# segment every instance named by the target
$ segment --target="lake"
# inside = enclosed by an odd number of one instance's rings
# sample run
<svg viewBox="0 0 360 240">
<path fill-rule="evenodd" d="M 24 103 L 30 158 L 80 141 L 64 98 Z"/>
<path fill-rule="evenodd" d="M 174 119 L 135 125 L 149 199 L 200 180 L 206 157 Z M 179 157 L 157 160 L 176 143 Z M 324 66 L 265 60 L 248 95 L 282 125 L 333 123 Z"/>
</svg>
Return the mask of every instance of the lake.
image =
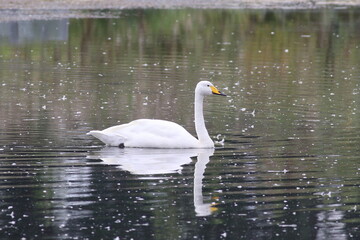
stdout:
<svg viewBox="0 0 360 240">
<path fill-rule="evenodd" d="M 360 239 L 360 213 L 360 8 L 325 8 L 313 10 L 241 10 L 202 9 L 102 11 L 101 17 L 0 22 L 0 239 L 338 239 Z M 110 148 L 85 133 L 94 129 L 102 129 L 140 118 L 157 118 L 177 122 L 195 135 L 193 119 L 193 98 L 195 85 L 201 80 L 209 80 L 228 97 L 208 96 L 205 101 L 206 126 L 211 136 L 218 144 L 215 150 L 179 150 Z"/>
</svg>

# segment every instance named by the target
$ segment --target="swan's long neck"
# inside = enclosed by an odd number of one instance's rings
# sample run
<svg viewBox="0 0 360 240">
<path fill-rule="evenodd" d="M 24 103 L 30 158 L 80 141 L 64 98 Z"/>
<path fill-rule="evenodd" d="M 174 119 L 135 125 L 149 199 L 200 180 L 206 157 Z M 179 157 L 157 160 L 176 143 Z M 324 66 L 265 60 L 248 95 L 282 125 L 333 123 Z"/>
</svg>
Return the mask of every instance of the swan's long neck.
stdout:
<svg viewBox="0 0 360 240">
<path fill-rule="evenodd" d="M 203 102 L 204 96 L 200 94 L 195 91 L 195 108 L 194 106 L 195 112 L 195 127 L 198 138 L 201 146 L 204 147 L 214 147 L 214 144 L 210 137 L 206 128 L 203 113 Z"/>
</svg>

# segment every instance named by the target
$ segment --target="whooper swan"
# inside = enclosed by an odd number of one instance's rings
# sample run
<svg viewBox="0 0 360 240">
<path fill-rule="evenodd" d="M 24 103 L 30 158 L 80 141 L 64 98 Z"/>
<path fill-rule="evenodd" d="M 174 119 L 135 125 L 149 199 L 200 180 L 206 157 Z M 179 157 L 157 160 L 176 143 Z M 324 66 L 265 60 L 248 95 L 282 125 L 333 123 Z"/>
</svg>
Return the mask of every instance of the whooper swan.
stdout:
<svg viewBox="0 0 360 240">
<path fill-rule="evenodd" d="M 110 146 L 126 147 L 149 148 L 214 148 L 214 143 L 209 135 L 205 125 L 203 113 L 203 101 L 205 96 L 209 95 L 213 95 L 227 96 L 220 92 L 213 84 L 208 81 L 200 81 L 195 88 L 195 128 L 198 138 L 198 139 L 193 136 L 181 126 L 173 122 L 164 120 L 148 119 L 141 119 L 135 120 L 129 123 L 110 127 L 101 131 L 94 130 L 86 133 L 97 138 L 107 145 Z"/>
</svg>

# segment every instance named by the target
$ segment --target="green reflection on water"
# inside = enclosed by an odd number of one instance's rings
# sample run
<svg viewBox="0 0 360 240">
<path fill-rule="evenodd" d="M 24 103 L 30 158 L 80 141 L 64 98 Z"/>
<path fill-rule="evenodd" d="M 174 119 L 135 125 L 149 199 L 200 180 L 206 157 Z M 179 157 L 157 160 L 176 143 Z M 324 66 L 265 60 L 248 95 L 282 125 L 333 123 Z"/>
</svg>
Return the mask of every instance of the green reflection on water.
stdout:
<svg viewBox="0 0 360 240">
<path fill-rule="evenodd" d="M 6 150 L 11 147 L 37 147 L 43 150 L 74 147 L 82 148 L 100 143 L 84 135 L 87 130 L 99 129 L 138 118 L 161 118 L 178 122 L 194 133 L 192 102 L 194 87 L 199 79 L 209 79 L 230 97 L 225 99 L 207 98 L 206 119 L 210 134 L 226 136 L 225 149 L 219 149 L 207 168 L 204 182 L 209 185 L 203 190 L 218 199 L 218 210 L 212 218 L 201 220 L 194 217 L 191 200 L 192 165 L 188 166 L 182 175 L 175 175 L 175 182 L 164 182 L 164 189 L 148 187 L 159 183 L 154 180 L 144 180 L 108 169 L 86 168 L 90 173 L 72 181 L 81 183 L 80 179 L 92 186 L 87 201 L 95 204 L 78 218 L 87 218 L 89 226 L 110 220 L 105 214 L 122 214 L 119 218 L 123 221 L 144 216 L 151 218 L 135 222 L 152 227 L 135 227 L 159 239 L 170 239 L 188 233 L 198 236 L 222 236 L 227 231 L 229 236 L 250 236 L 252 231 L 262 230 L 252 236 L 267 237 L 266 225 L 295 223 L 298 231 L 287 231 L 290 236 L 302 234 L 311 239 L 316 233 L 313 225 L 303 224 L 317 217 L 311 211 L 326 212 L 332 209 L 349 212 L 359 203 L 358 179 L 359 128 L 359 80 L 360 46 L 359 9 L 336 10 L 323 9 L 314 11 L 218 10 L 145 10 L 121 11 L 118 19 L 71 19 L 67 21 L 2 23 L 10 31 L 2 30 L 0 46 L 0 126 L 3 131 L 0 137 L 0 146 Z M 44 200 L 37 206 L 47 214 L 52 205 L 44 202 L 52 198 L 53 183 L 41 187 L 29 194 L 31 199 Z M 57 170 L 38 173 L 37 182 L 52 182 L 58 178 Z M 120 232 L 133 238 L 142 234 L 131 233 L 134 225 L 128 221 Z M 109 193 L 110 202 L 103 205 L 99 200 L 104 198 L 109 187 L 118 191 Z M 140 195 L 147 203 L 139 206 L 133 200 Z M 358 222 L 358 214 L 352 217 L 338 221 Z M 102 230 L 96 233 L 96 237 L 106 236 L 105 224 Z M 75 197 L 64 200 L 71 202 L 81 198 L 75 193 Z M 254 195 L 259 203 L 264 202 L 263 207 L 255 205 Z M 91 231 L 82 230 L 83 235 L 91 236 Z M 349 233 L 357 233 L 354 227 L 347 229 Z M 192 220 L 196 222 L 199 231 L 191 225 Z M 72 171 L 64 176 L 76 175 L 76 171 Z M 80 183 L 75 190 L 86 188 Z M 32 33 L 24 32 L 31 25 Z M 270 230 L 281 234 L 283 229 Z M 82 160 L 84 154 L 74 156 Z M 44 160 L 41 164 L 52 165 Z M 292 201 L 289 206 L 284 200 Z M 46 225 L 52 225 L 47 218 Z M 288 233 L 282 233 L 285 240 Z M 91 195 L 91 190 L 99 195 Z"/>
</svg>

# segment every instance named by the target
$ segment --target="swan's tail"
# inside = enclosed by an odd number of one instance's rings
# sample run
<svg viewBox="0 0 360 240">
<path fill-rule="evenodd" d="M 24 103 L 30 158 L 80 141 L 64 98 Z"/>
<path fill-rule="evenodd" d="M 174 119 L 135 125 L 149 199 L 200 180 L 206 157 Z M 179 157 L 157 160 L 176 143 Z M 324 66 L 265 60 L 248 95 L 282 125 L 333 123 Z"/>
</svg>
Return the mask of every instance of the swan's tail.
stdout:
<svg viewBox="0 0 360 240">
<path fill-rule="evenodd" d="M 102 132 L 104 131 L 93 130 L 93 131 L 88 132 L 87 135 L 91 135 L 97 138 L 108 146 L 119 146 L 123 147 L 124 146 L 125 138 L 121 136 L 107 133 Z"/>
</svg>

